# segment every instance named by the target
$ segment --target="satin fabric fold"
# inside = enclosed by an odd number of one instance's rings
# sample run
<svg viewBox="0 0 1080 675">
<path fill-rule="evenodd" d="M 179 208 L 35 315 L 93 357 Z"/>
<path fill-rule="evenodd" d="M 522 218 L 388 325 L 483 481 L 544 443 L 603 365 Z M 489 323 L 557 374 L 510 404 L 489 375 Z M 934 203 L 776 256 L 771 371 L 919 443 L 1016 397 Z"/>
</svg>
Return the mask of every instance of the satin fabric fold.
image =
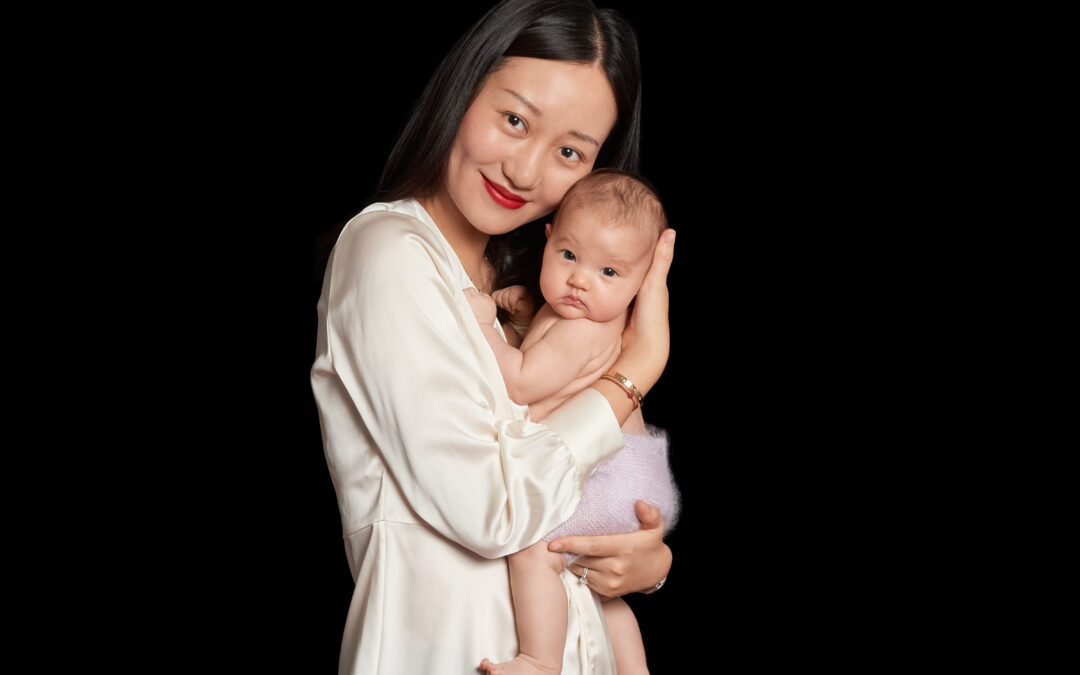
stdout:
<svg viewBox="0 0 1080 675">
<path fill-rule="evenodd" d="M 504 661 L 518 654 L 505 556 L 535 542 L 572 514 L 589 474 L 623 445 L 618 423 L 603 396 L 590 388 L 539 424 L 528 421 L 527 408 L 509 400 L 496 361 L 473 316 L 462 289 L 473 286 L 446 240 L 417 201 L 374 204 L 347 223 L 331 256 L 318 306 L 319 331 L 311 381 L 318 408 L 327 463 L 338 499 L 348 560 L 356 585 L 342 640 L 340 673 L 441 675 L 473 672 L 484 657 Z M 614 661 L 599 600 L 571 574 L 566 580 L 570 619 L 563 673 L 613 674 Z"/>
</svg>

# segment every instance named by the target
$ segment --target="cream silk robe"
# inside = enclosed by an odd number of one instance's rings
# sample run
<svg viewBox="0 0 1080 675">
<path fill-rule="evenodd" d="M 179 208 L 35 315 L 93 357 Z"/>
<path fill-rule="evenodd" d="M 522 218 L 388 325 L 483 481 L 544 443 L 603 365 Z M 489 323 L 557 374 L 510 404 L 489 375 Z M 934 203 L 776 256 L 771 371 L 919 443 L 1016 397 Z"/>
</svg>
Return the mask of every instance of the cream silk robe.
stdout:
<svg viewBox="0 0 1080 675">
<path fill-rule="evenodd" d="M 399 675 L 471 675 L 484 657 L 503 662 L 518 654 L 506 556 L 538 540 L 571 515 L 594 466 L 623 446 L 619 425 L 604 397 L 588 388 L 539 424 L 528 421 L 527 409 L 510 401 L 494 357 L 461 289 L 474 286 L 450 246 L 424 209 L 414 200 L 371 205 L 346 225 L 331 255 L 318 308 L 318 343 L 311 379 L 320 417 L 326 458 L 338 498 L 347 558 L 356 584 L 341 645 L 340 673 Z M 563 673 L 614 674 L 614 659 L 598 597 L 565 570 L 569 622 Z"/>
</svg>

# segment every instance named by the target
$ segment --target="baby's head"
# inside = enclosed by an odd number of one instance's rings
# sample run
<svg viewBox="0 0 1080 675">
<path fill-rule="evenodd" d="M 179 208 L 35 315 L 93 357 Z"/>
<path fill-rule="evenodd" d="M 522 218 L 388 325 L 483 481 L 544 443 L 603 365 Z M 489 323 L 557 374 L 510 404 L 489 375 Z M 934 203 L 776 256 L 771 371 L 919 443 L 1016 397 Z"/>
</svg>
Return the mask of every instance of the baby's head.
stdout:
<svg viewBox="0 0 1080 675">
<path fill-rule="evenodd" d="M 650 265 L 657 240 L 667 225 L 666 217 L 655 191 L 642 179 L 626 172 L 613 169 L 600 169 L 587 175 L 570 188 L 552 222 L 547 225 L 547 239 L 539 285 L 546 301 L 563 318 L 588 318 L 595 321 L 610 321 L 625 311 L 635 296 Z"/>
</svg>

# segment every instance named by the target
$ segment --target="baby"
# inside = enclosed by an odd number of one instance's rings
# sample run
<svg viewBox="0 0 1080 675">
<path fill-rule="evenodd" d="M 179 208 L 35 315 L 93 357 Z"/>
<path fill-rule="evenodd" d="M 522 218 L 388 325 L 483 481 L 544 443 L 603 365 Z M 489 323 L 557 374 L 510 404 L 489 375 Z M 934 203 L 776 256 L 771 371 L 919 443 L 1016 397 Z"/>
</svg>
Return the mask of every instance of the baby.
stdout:
<svg viewBox="0 0 1080 675">
<path fill-rule="evenodd" d="M 632 302 L 650 266 L 656 242 L 667 225 L 662 206 L 653 190 L 632 174 L 604 168 L 582 178 L 568 192 L 552 223 L 546 224 L 547 239 L 540 276 L 540 289 L 546 302 L 536 314 L 518 349 L 507 343 L 495 327 L 497 303 L 509 312 L 512 324 L 527 324 L 533 306 L 522 286 L 496 291 L 491 297 L 472 291 L 468 297 L 486 338 L 492 346 L 511 399 L 529 407 L 531 420 L 538 421 L 609 371 L 620 353 L 622 335 Z M 660 436 L 624 433 L 625 447 L 590 477 L 574 516 L 540 542 L 509 556 L 510 578 L 519 638 L 519 656 L 498 665 L 485 658 L 480 668 L 489 673 L 559 673 L 561 668 L 567 624 L 567 596 L 559 575 L 575 557 L 548 551 L 546 542 L 558 536 L 611 534 L 638 529 L 634 503 L 640 498 L 658 507 L 668 528 L 675 523 L 678 495 L 667 464 L 666 439 Z M 619 599 L 605 601 L 605 613 L 620 675 L 647 672 L 640 632 L 628 604 Z M 635 409 L 638 427 L 646 430 Z"/>
</svg>

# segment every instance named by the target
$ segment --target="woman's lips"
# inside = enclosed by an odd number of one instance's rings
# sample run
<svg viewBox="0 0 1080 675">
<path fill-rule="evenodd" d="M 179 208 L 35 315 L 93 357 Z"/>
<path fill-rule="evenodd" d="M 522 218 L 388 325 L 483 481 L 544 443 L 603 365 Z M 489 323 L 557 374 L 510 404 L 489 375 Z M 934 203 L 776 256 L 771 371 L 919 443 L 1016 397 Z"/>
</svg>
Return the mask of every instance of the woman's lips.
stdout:
<svg viewBox="0 0 1080 675">
<path fill-rule="evenodd" d="M 492 199 L 505 208 L 516 209 L 524 205 L 527 201 L 516 195 L 507 189 L 490 181 L 481 173 L 486 188 Z"/>
</svg>

